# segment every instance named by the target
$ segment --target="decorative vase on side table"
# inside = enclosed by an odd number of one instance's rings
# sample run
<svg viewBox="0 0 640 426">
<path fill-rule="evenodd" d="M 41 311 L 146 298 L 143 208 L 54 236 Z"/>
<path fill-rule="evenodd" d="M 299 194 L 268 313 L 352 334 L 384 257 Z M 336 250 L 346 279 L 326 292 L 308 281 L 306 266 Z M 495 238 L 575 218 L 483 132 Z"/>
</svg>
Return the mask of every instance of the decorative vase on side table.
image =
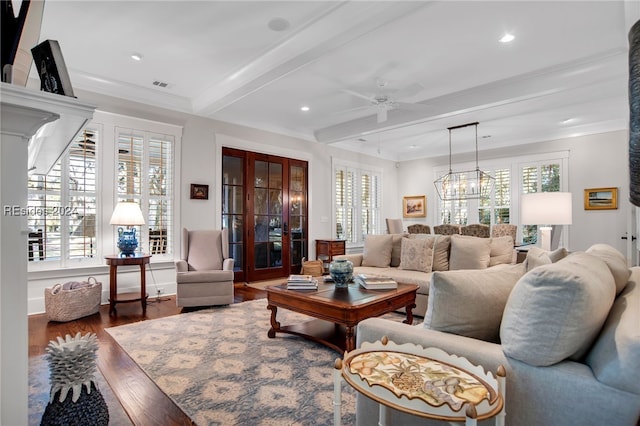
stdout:
<svg viewBox="0 0 640 426">
<path fill-rule="evenodd" d="M 353 276 L 353 264 L 350 260 L 346 259 L 336 259 L 331 262 L 329 268 L 329 272 L 332 278 L 335 283 L 335 288 L 344 288 L 348 287 L 348 283 L 352 280 Z"/>
</svg>

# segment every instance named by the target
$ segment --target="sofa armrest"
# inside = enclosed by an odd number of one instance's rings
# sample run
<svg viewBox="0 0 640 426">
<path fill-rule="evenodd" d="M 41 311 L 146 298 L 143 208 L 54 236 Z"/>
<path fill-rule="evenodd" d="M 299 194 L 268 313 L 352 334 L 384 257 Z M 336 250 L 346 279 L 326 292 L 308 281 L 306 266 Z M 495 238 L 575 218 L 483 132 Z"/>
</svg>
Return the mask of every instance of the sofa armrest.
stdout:
<svg viewBox="0 0 640 426">
<path fill-rule="evenodd" d="M 222 269 L 228 271 L 233 271 L 234 267 L 234 259 L 232 258 L 228 258 L 223 260 L 223 265 Z"/>
<path fill-rule="evenodd" d="M 176 267 L 176 271 L 179 273 L 180 272 L 187 272 L 188 270 L 188 265 L 186 261 L 184 260 L 179 260 L 175 262 Z"/>
<path fill-rule="evenodd" d="M 354 267 L 359 266 L 361 266 L 363 258 L 363 254 L 361 253 L 356 253 L 358 254 L 353 254 L 341 255 L 333 256 L 333 259 L 345 259 L 350 260 L 353 264 Z"/>
</svg>

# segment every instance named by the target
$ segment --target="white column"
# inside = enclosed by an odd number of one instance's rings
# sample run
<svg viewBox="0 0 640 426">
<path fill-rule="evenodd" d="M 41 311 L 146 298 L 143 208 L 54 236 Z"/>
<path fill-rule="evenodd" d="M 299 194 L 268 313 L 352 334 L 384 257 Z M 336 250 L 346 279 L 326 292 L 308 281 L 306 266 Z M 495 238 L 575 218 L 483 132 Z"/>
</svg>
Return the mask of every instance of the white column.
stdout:
<svg viewBox="0 0 640 426">
<path fill-rule="evenodd" d="M 57 114 L 35 109 L 20 107 L 3 103 L 1 112 L 0 167 L 0 196 L 2 212 L 0 216 L 0 313 L 0 424 L 13 425 L 27 424 L 28 414 L 28 327 L 27 304 L 27 218 L 19 209 L 27 207 L 27 162 L 28 140 L 42 125 L 59 117 Z"/>
</svg>

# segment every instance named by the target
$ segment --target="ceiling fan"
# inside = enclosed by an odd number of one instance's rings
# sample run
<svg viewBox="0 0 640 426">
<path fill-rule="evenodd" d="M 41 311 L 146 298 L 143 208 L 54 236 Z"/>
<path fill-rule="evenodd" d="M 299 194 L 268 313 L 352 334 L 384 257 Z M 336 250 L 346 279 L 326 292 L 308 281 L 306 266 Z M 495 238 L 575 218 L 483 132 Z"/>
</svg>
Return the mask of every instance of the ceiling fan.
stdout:
<svg viewBox="0 0 640 426">
<path fill-rule="evenodd" d="M 419 111 L 425 111 L 428 106 L 420 104 L 416 104 L 397 101 L 396 99 L 412 95 L 424 89 L 422 85 L 416 83 L 393 92 L 389 92 L 387 88 L 388 81 L 377 79 L 377 91 L 372 95 L 367 95 L 351 89 L 342 89 L 342 91 L 349 94 L 369 101 L 369 105 L 350 109 L 342 112 L 363 110 L 371 108 L 375 108 L 377 116 L 377 123 L 385 122 L 388 118 L 388 111 L 395 109 L 401 109 Z"/>
</svg>

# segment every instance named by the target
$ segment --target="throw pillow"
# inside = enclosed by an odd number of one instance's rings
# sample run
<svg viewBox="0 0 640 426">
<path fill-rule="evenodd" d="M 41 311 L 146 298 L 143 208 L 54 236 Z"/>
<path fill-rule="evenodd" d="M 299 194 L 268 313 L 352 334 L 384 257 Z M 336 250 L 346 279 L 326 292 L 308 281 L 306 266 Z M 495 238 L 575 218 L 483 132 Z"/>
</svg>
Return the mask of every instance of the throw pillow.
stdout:
<svg viewBox="0 0 640 426">
<path fill-rule="evenodd" d="M 500 264 L 507 264 L 514 263 L 514 251 L 513 238 L 510 236 L 498 237 L 490 238 L 490 259 L 489 266 L 494 266 Z"/>
<path fill-rule="evenodd" d="M 529 249 L 524 263 L 525 263 L 527 272 L 539 266 L 547 264 L 554 263 L 566 257 L 568 254 L 567 250 L 563 247 L 557 249 L 553 251 L 547 251 L 535 246 Z"/>
<path fill-rule="evenodd" d="M 399 266 L 401 259 L 401 245 L 404 234 L 392 234 L 392 245 L 390 265 L 388 266 L 395 267 Z"/>
<path fill-rule="evenodd" d="M 638 324 L 638 310 L 630 308 L 640 306 L 640 291 L 637 278 L 635 276 L 616 299 L 600 334 L 585 360 L 592 370 L 597 380 L 606 385 L 634 394 L 640 394 L 640 342 Z"/>
<path fill-rule="evenodd" d="M 614 278 L 616 287 L 616 295 L 620 294 L 626 285 L 631 274 L 631 270 L 628 268 L 625 256 L 613 247 L 606 244 L 594 244 L 585 252 L 596 256 L 605 262 L 609 268 Z"/>
<path fill-rule="evenodd" d="M 613 277 L 605 263 L 593 255 L 580 252 L 575 253 L 556 263 L 540 266 L 525 274 L 514 287 L 509 297 L 504 311 L 500 332 L 503 351 L 506 355 L 534 366 L 549 366 L 567 358 L 580 359 L 596 337 L 607 317 L 615 296 L 615 285 Z"/>
<path fill-rule="evenodd" d="M 385 268 L 390 266 L 392 246 L 392 234 L 385 234 L 383 235 L 367 235 L 365 238 L 363 254 L 362 266 L 380 267 Z"/>
<path fill-rule="evenodd" d="M 451 333 L 495 343 L 499 341 L 500 325 L 505 305 L 512 289 L 516 283 L 525 272 L 523 264 L 503 266 L 479 271 L 457 271 L 433 272 L 429 290 L 428 306 L 424 322 L 425 328 Z"/>
<path fill-rule="evenodd" d="M 449 260 L 449 270 L 478 269 L 485 269 L 489 266 L 490 258 L 490 239 L 470 236 L 451 235 L 451 246 Z"/>
<path fill-rule="evenodd" d="M 433 239 L 415 239 L 403 238 L 402 241 L 401 259 L 399 269 L 419 271 L 428 273 L 432 271 L 433 250 Z"/>
<path fill-rule="evenodd" d="M 449 271 L 449 258 L 451 241 L 450 236 L 423 234 L 409 234 L 407 238 L 414 239 L 430 239 L 434 240 L 433 247 L 433 252 L 432 271 Z"/>
</svg>

